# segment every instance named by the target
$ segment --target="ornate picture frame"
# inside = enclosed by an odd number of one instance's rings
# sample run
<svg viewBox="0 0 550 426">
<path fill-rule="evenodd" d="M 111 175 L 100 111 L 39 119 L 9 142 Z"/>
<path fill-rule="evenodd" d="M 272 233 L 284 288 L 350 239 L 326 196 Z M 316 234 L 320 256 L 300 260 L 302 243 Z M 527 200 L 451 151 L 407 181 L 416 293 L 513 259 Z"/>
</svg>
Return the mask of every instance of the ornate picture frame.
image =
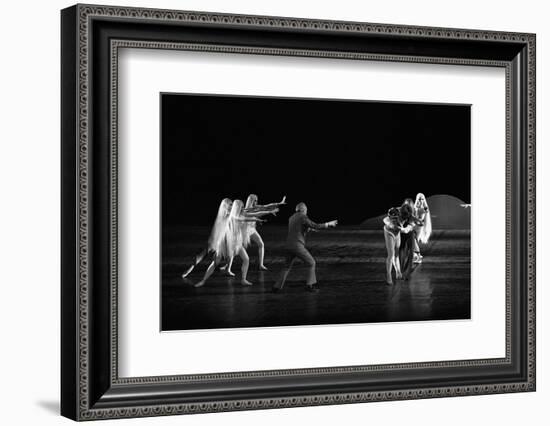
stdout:
<svg viewBox="0 0 550 426">
<path fill-rule="evenodd" d="M 61 414 L 75 420 L 85 420 L 257 409 L 531 391 L 535 390 L 535 34 L 345 22 L 87 5 L 76 5 L 61 12 L 62 88 L 62 270 L 61 296 L 62 336 Z M 500 67 L 506 71 L 506 357 L 500 358 L 417 363 L 350 366 L 329 366 L 321 368 L 122 378 L 118 374 L 117 262 L 118 256 L 117 114 L 118 66 L 119 48 L 156 49 L 380 61 Z"/>
</svg>

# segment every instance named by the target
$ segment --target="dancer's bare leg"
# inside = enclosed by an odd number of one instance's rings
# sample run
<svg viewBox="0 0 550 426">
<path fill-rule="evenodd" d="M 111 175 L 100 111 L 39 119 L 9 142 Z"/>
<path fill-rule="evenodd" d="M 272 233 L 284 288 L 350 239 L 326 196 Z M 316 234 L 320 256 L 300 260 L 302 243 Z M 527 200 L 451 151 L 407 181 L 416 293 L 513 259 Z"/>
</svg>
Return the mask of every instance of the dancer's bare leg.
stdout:
<svg viewBox="0 0 550 426">
<path fill-rule="evenodd" d="M 402 274 L 400 268 L 400 264 L 399 257 L 396 255 L 393 259 L 393 265 L 396 271 L 396 279 L 402 279 Z"/>
<path fill-rule="evenodd" d="M 193 270 L 195 266 L 194 264 L 192 265 L 182 274 L 182 278 L 186 278 Z"/>
<path fill-rule="evenodd" d="M 234 258 L 232 255 L 227 265 L 222 266 L 224 267 L 219 268 L 224 271 L 229 275 L 233 277 L 236 275 L 231 271 L 231 270 Z"/>
<path fill-rule="evenodd" d="M 256 230 L 250 237 L 251 241 L 255 243 L 258 247 L 259 265 L 259 269 L 262 270 L 267 270 L 267 269 L 264 264 L 265 246 L 263 241 L 260 235 Z"/>
<path fill-rule="evenodd" d="M 422 261 L 422 255 L 420 254 L 420 250 L 417 237 L 415 234 L 413 242 L 414 243 L 413 248 L 414 253 L 413 258 L 413 262 L 416 263 L 421 263 Z"/>
<path fill-rule="evenodd" d="M 395 237 L 388 232 L 384 230 L 384 234 L 387 252 L 386 265 L 386 282 L 389 286 L 393 284 L 392 277 L 392 267 L 394 266 L 395 252 Z M 396 271 L 397 273 L 397 268 Z"/>
<path fill-rule="evenodd" d="M 395 239 L 395 247 L 394 252 L 395 250 L 394 262 L 394 266 L 396 270 L 396 279 L 402 279 L 402 273 L 400 268 L 399 249 L 400 249 L 401 237 L 399 233 Z"/>
<path fill-rule="evenodd" d="M 215 270 L 216 268 L 219 264 L 221 259 L 220 259 L 218 255 L 213 262 L 209 265 L 202 280 L 196 284 L 195 285 L 194 287 L 202 287 Z"/>
<path fill-rule="evenodd" d="M 241 271 L 242 275 L 241 282 L 242 285 L 253 285 L 252 283 L 247 280 L 247 276 L 249 265 L 249 259 L 248 255 L 246 251 L 242 246 L 237 253 L 240 257 L 242 261 Z"/>
<path fill-rule="evenodd" d="M 186 278 L 193 270 L 195 266 L 199 264 L 207 254 L 208 250 L 207 249 L 203 249 L 202 251 L 195 256 L 194 263 L 182 274 L 182 278 Z"/>
</svg>

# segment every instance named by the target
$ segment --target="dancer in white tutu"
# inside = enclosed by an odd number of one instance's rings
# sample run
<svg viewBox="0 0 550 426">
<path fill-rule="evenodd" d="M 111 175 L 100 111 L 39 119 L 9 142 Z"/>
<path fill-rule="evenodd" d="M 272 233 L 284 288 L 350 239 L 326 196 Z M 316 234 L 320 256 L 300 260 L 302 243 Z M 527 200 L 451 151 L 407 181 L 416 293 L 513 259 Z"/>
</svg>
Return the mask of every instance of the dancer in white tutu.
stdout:
<svg viewBox="0 0 550 426">
<path fill-rule="evenodd" d="M 245 215 L 266 215 L 278 211 L 278 208 L 286 203 L 286 195 L 280 202 L 263 205 L 258 204 L 258 196 L 255 194 L 250 194 L 247 199 L 244 211 Z M 258 266 L 259 270 L 267 270 L 264 264 L 265 250 L 264 243 L 257 229 L 256 222 L 247 222 L 247 229 L 248 237 L 258 248 Z M 234 276 L 235 274 L 231 270 L 233 262 L 233 258 L 231 258 L 228 264 L 222 267 L 221 269 L 226 271 L 229 275 Z"/>
<path fill-rule="evenodd" d="M 224 240 L 231 209 L 232 207 L 232 201 L 227 198 L 222 200 L 219 206 L 217 215 L 208 239 L 207 246 L 196 255 L 193 262 L 189 268 L 182 274 L 182 278 L 186 278 L 201 261 L 206 257 L 211 258 L 221 251 L 221 248 Z"/>
<path fill-rule="evenodd" d="M 203 286 L 219 264 L 224 260 L 230 261 L 236 254 L 242 259 L 241 274 L 241 285 L 253 285 L 247 279 L 249 260 L 246 250 L 250 240 L 247 228 L 248 223 L 264 222 L 260 217 L 266 214 L 275 214 L 279 209 L 273 209 L 268 211 L 244 212 L 244 203 L 240 200 L 235 200 L 232 205 L 230 214 L 226 224 L 223 238 L 216 251 L 216 256 L 209 266 L 202 280 L 194 286 L 199 287 Z"/>
<path fill-rule="evenodd" d="M 414 263 L 421 263 L 423 257 L 420 252 L 420 248 L 419 243 L 424 244 L 428 243 L 432 230 L 431 218 L 429 208 L 424 194 L 418 192 L 414 205 L 414 214 L 421 224 L 416 226 L 415 230 L 414 259 Z"/>
</svg>

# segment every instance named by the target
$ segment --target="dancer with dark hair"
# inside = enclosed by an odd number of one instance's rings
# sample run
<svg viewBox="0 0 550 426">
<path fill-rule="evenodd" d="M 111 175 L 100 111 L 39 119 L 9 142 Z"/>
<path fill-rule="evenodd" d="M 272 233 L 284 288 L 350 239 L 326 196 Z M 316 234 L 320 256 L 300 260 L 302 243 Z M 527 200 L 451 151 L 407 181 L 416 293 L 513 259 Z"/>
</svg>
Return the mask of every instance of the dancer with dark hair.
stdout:
<svg viewBox="0 0 550 426">
<path fill-rule="evenodd" d="M 307 215 L 307 207 L 305 203 L 301 202 L 296 206 L 296 212 L 289 219 L 287 240 L 286 243 L 286 257 L 284 266 L 277 281 L 272 288 L 273 292 L 279 292 L 283 287 L 291 268 L 296 260 L 300 259 L 308 270 L 306 282 L 306 291 L 317 292 L 318 290 L 315 267 L 316 263 L 313 257 L 307 249 L 305 245 L 305 239 L 306 235 L 309 230 L 317 230 L 330 228 L 336 226 L 338 221 L 334 220 L 320 224 L 313 222 Z"/>
</svg>

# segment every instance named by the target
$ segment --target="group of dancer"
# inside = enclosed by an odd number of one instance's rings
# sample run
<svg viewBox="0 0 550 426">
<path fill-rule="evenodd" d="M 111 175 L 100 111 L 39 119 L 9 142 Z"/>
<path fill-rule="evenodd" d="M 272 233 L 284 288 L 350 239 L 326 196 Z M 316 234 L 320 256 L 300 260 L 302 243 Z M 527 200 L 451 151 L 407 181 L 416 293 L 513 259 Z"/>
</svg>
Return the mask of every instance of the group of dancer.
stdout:
<svg viewBox="0 0 550 426">
<path fill-rule="evenodd" d="M 241 257 L 241 284 L 248 286 L 253 285 L 247 278 L 249 266 L 248 246 L 253 242 L 258 248 L 259 270 L 267 270 L 264 264 L 265 250 L 264 244 L 256 225 L 266 221 L 265 216 L 276 215 L 281 207 L 286 204 L 286 196 L 279 202 L 262 205 L 258 204 L 258 195 L 250 194 L 245 204 L 240 200 L 223 199 L 219 206 L 218 213 L 206 245 L 195 257 L 191 265 L 181 276 L 185 279 L 203 259 L 207 258 L 210 262 L 202 280 L 197 283 L 195 287 L 202 287 L 218 267 L 232 277 L 236 275 L 231 270 L 235 256 Z M 427 244 L 431 233 L 431 216 L 425 196 L 420 192 L 414 200 L 407 198 L 400 207 L 390 208 L 384 219 L 384 234 L 387 251 L 386 266 L 386 284 L 393 285 L 392 272 L 395 268 L 396 279 L 408 280 L 415 263 L 422 263 L 420 244 Z M 300 260 L 307 269 L 306 290 L 314 292 L 318 291 L 316 273 L 316 262 L 306 247 L 305 241 L 308 232 L 335 227 L 339 221 L 334 220 L 319 224 L 312 221 L 307 215 L 307 205 L 301 201 L 296 207 L 295 212 L 289 219 L 287 239 L 285 248 L 286 254 L 284 266 L 272 289 L 273 292 L 281 292 L 289 272 L 296 260 Z"/>
<path fill-rule="evenodd" d="M 254 194 L 250 194 L 245 205 L 241 200 L 224 199 L 220 204 L 217 216 L 213 226 L 206 246 L 195 256 L 191 266 L 181 275 L 185 279 L 204 258 L 211 260 L 202 280 L 193 286 L 202 287 L 218 266 L 229 275 L 235 275 L 231 270 L 234 258 L 237 254 L 241 259 L 241 284 L 249 286 L 253 284 L 247 279 L 249 265 L 249 259 L 246 249 L 252 241 L 258 246 L 259 256 L 259 267 L 261 271 L 267 270 L 264 264 L 265 249 L 263 241 L 257 229 L 256 224 L 267 221 L 263 217 L 276 214 L 281 206 L 286 204 L 286 195 L 280 202 L 263 205 L 258 204 L 258 197 Z M 308 274 L 306 282 L 306 290 L 314 292 L 318 291 L 315 270 L 316 264 L 314 259 L 305 246 L 305 239 L 308 231 L 324 229 L 336 226 L 338 222 L 334 220 L 320 224 L 311 221 L 307 215 L 307 206 L 302 202 L 296 206 L 296 212 L 289 220 L 288 234 L 286 244 L 286 258 L 285 265 L 278 280 L 273 287 L 273 292 L 277 292 L 282 289 L 292 266 L 297 259 L 301 260 L 308 269 Z"/>
<path fill-rule="evenodd" d="M 286 196 L 280 202 L 263 205 L 259 205 L 257 195 L 250 193 L 245 204 L 240 200 L 223 199 L 219 206 L 217 215 L 208 240 L 206 247 L 195 256 L 192 265 L 181 275 L 185 279 L 204 258 L 208 258 L 211 262 L 206 271 L 202 280 L 195 285 L 195 287 L 202 287 L 215 270 L 223 262 L 227 262 L 223 269 L 231 276 L 235 275 L 231 270 L 234 257 L 239 256 L 242 262 L 241 269 L 241 285 L 253 285 L 247 278 L 249 263 L 249 258 L 246 250 L 251 241 L 258 245 L 259 255 L 259 270 L 266 270 L 264 263 L 264 244 L 255 224 L 267 221 L 263 217 L 270 215 L 274 215 L 279 211 L 279 207 L 286 204 Z"/>
<path fill-rule="evenodd" d="M 427 244 L 432 231 L 430 211 L 424 194 L 418 193 L 415 201 L 409 198 L 406 199 L 400 207 L 394 207 L 389 209 L 387 215 L 383 220 L 384 224 L 384 234 L 387 251 L 386 266 L 386 284 L 393 285 L 392 274 L 394 268 L 396 279 L 409 280 L 414 263 L 421 263 L 423 258 L 420 252 L 420 244 Z"/>
</svg>

